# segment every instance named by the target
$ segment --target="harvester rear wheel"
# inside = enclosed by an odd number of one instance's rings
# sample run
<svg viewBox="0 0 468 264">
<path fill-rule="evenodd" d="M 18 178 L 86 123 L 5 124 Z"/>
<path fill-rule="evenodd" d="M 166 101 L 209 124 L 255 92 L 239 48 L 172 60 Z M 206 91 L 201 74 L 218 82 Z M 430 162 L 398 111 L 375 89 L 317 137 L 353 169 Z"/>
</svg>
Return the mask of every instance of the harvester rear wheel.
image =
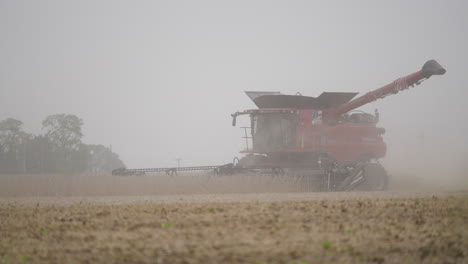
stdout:
<svg viewBox="0 0 468 264">
<path fill-rule="evenodd" d="M 382 191 L 387 189 L 388 183 L 388 176 L 385 170 L 381 164 L 377 163 L 368 163 L 362 166 L 358 166 L 351 176 L 346 178 L 340 185 L 339 190 L 346 191 L 356 190 L 359 191 Z M 362 179 L 359 178 L 362 176 Z"/>
</svg>

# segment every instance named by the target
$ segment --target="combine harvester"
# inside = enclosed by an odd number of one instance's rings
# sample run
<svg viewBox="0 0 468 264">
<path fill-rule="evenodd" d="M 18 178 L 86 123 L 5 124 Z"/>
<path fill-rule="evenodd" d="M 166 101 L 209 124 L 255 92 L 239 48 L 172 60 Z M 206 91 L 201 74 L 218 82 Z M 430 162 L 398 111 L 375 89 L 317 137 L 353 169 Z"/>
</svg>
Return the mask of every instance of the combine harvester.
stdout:
<svg viewBox="0 0 468 264">
<path fill-rule="evenodd" d="M 443 75 L 446 71 L 437 61 L 431 60 L 425 63 L 420 71 L 398 79 L 385 86 L 352 100 L 358 93 L 346 93 L 324 92 L 317 98 L 299 95 L 284 95 L 277 92 L 245 92 L 259 108 L 234 113 L 232 123 L 235 127 L 237 116 L 250 115 L 250 131 L 252 143 L 252 147 L 240 152 L 246 155 L 240 159 L 234 158 L 233 163 L 216 166 L 135 169 L 119 169 L 112 171 L 113 175 L 124 176 L 154 174 L 178 175 L 183 172 L 210 171 L 217 175 L 253 174 L 258 175 L 268 175 L 275 177 L 301 179 L 316 190 L 333 191 L 364 190 L 368 191 L 385 190 L 388 183 L 388 175 L 378 160 L 386 155 L 386 146 L 382 137 L 386 130 L 376 126 L 379 120 L 379 114 L 376 110 L 374 115 L 355 110 L 356 108 L 419 84 L 433 75 Z"/>
</svg>

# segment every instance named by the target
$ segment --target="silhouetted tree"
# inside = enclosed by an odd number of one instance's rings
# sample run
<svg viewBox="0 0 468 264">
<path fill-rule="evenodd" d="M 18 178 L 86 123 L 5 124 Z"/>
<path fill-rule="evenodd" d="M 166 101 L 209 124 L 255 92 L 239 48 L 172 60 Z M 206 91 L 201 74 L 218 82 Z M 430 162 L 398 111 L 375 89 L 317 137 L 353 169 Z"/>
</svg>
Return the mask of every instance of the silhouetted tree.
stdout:
<svg viewBox="0 0 468 264">
<path fill-rule="evenodd" d="M 22 130 L 22 124 L 23 124 L 20 120 L 9 118 L 8 119 L 0 121 L 0 172 L 7 173 L 24 172 L 26 171 L 25 164 L 26 154 L 25 147 L 25 141 L 29 139 L 31 136 Z"/>
<path fill-rule="evenodd" d="M 26 173 L 52 173 L 56 172 L 56 165 L 55 156 L 52 150 L 50 141 L 47 137 L 40 135 L 32 137 L 26 141 Z"/>
<path fill-rule="evenodd" d="M 109 148 L 102 145 L 87 145 L 89 153 L 89 157 L 88 170 L 92 172 L 109 172 L 113 170 L 118 168 L 125 167 L 124 163 L 120 160 L 119 156 L 115 153 Z"/>
<path fill-rule="evenodd" d="M 57 172 L 68 173 L 80 172 L 85 170 L 87 166 L 79 166 L 78 163 L 83 165 L 83 162 L 79 162 L 76 160 L 79 152 L 83 152 L 81 139 L 83 135 L 81 128 L 83 124 L 83 121 L 75 115 L 63 114 L 55 114 L 47 117 L 42 123 L 43 128 L 46 132 L 45 136 L 49 139 L 52 150 L 53 161 L 55 161 L 53 170 Z"/>
<path fill-rule="evenodd" d="M 43 129 L 47 130 L 46 131 L 46 136 L 56 148 L 69 151 L 78 149 L 81 143 L 81 139 L 83 135 L 81 128 L 83 124 L 83 120 L 74 115 L 64 114 L 55 114 L 47 117 L 42 123 Z"/>
<path fill-rule="evenodd" d="M 39 135 L 33 136 L 22 131 L 22 121 L 11 118 L 0 121 L 0 173 L 77 173 L 90 171 L 95 172 L 109 172 L 116 168 L 125 166 L 116 153 L 113 153 L 111 149 L 101 145 L 86 145 L 81 142 L 83 121 L 75 115 L 61 114 L 49 115 L 42 123 L 46 135 Z"/>
<path fill-rule="evenodd" d="M 14 150 L 26 140 L 30 136 L 21 129 L 23 124 L 20 120 L 9 118 L 8 119 L 0 121 L 0 144 L 4 152 L 9 152 Z"/>
</svg>

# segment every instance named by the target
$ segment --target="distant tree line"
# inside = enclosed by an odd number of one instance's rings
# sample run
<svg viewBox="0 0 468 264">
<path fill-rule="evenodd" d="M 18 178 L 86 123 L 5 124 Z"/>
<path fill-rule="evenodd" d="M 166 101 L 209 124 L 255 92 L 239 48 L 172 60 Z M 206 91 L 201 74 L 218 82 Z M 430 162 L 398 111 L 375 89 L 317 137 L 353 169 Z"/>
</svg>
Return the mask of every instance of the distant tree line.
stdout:
<svg viewBox="0 0 468 264">
<path fill-rule="evenodd" d="M 11 118 L 0 121 L 0 173 L 6 174 L 23 173 L 31 174 L 38 173 L 71 173 L 94 172 L 109 172 L 114 169 L 126 166 L 120 159 L 118 155 L 109 148 L 102 145 L 89 145 L 85 144 L 81 141 L 83 136 L 82 130 L 83 120 L 74 115 L 66 114 L 55 114 L 47 117 L 42 123 L 42 127 L 45 133 L 41 135 L 34 135 L 24 132 L 22 127 L 23 123 L 19 120 Z"/>
</svg>

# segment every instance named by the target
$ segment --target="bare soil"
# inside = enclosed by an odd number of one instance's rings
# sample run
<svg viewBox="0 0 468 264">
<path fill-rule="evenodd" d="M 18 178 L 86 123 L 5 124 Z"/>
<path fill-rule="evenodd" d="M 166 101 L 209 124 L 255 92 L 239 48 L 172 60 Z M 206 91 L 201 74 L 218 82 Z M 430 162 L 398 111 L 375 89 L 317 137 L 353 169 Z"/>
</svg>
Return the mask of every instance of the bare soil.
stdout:
<svg viewBox="0 0 468 264">
<path fill-rule="evenodd" d="M 208 181 L 203 177 L 180 180 L 158 180 L 147 178 L 116 178 L 83 176 L 72 185 L 70 176 L 42 176 L 38 179 L 27 176 L 0 179 L 0 263 L 297 263 L 468 263 L 468 192 L 394 191 L 375 193 L 315 193 L 294 189 L 294 185 L 277 184 L 266 179 L 251 179 L 249 184 L 232 179 Z M 57 177 L 49 185 L 41 183 L 48 177 Z M 271 187 L 275 192 L 267 191 Z"/>
</svg>

